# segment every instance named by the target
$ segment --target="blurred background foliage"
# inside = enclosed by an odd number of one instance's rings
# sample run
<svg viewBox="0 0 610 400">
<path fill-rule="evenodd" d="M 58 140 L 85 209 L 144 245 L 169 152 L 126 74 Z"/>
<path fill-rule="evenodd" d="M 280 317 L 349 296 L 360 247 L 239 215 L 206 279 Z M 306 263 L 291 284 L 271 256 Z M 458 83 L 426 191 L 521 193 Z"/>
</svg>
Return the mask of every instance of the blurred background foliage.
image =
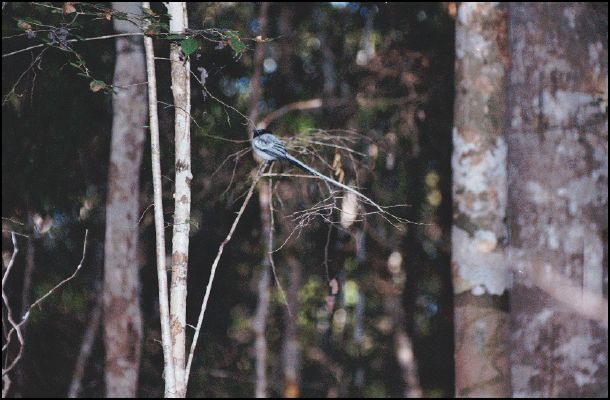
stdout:
<svg viewBox="0 0 610 400">
<path fill-rule="evenodd" d="M 286 113 L 269 126 L 278 136 L 296 137 L 320 130 L 357 133 L 353 148 L 366 155 L 354 169 L 344 158 L 345 182 L 358 184 L 382 205 L 409 204 L 395 211 L 400 216 L 426 225 L 407 224 L 401 232 L 376 216 L 330 233 L 327 276 L 324 260 L 329 226 L 319 217 L 274 255 L 279 280 L 287 287 L 291 270 L 297 267 L 301 273 L 296 314 L 301 353 L 301 396 L 402 396 L 404 385 L 394 348 L 392 307 L 385 301 L 394 295 L 402 309 L 400 322 L 412 340 L 422 388 L 427 396 L 450 396 L 453 392 L 453 340 L 449 245 L 451 215 L 450 182 L 451 131 L 453 108 L 454 3 L 371 3 L 337 2 L 333 3 L 273 3 L 269 10 L 259 110 L 261 117 L 297 100 L 323 99 L 323 107 Z M 65 396 L 86 321 L 97 295 L 103 255 L 104 209 L 112 108 L 108 90 L 91 91 L 91 80 L 111 83 L 114 65 L 114 44 L 111 39 L 71 44 L 72 52 L 49 47 L 38 60 L 40 49 L 3 59 L 2 168 L 2 209 L 3 221 L 3 256 L 13 250 L 5 230 L 17 230 L 32 236 L 36 255 L 32 292 L 35 297 L 71 273 L 80 259 L 84 228 L 91 229 L 89 261 L 79 276 L 33 314 L 28 326 L 26 354 L 21 363 L 14 393 L 23 396 Z M 215 252 L 229 229 L 255 164 L 249 154 L 221 165 L 227 157 L 249 145 L 214 139 L 208 134 L 234 140 L 247 140 L 247 121 L 227 104 L 247 115 L 256 38 L 259 34 L 258 3 L 193 3 L 188 10 L 192 29 L 230 29 L 247 46 L 243 50 L 200 39 L 198 50 L 190 56 L 194 74 L 207 73 L 205 90 L 192 79 L 193 196 L 189 280 L 188 322 L 195 322 Z M 260 209 L 250 204 L 222 260 L 214 285 L 191 380 L 189 396 L 253 396 L 254 379 L 252 318 L 257 298 L 254 271 L 265 251 L 260 231 Z M 142 396 L 162 396 L 163 387 L 153 222 L 149 142 L 142 170 L 140 239 L 141 297 L 146 326 L 139 388 Z M 70 34 L 91 37 L 112 33 L 112 22 L 84 15 L 75 20 L 46 6 L 53 3 L 11 3 L 2 10 L 3 54 L 51 38 L 42 27 L 35 38 L 25 34 L 21 22 L 28 17 L 47 27 L 70 27 Z M 323 190 L 312 182 L 285 178 L 275 186 L 276 247 L 287 238 L 292 227 L 289 214 L 320 201 Z M 173 114 L 168 62 L 157 60 L 166 222 L 172 223 Z M 275 285 L 268 325 L 270 395 L 282 396 L 281 357 L 286 309 Z M 103 350 L 99 336 L 82 395 L 103 395 Z M 17 272 L 8 286 L 12 304 L 20 304 L 23 284 Z M 342 284 L 334 310 L 328 313 L 329 278 Z M 169 40 L 155 40 L 156 57 L 168 57 Z M 317 148 L 326 163 L 333 164 L 334 150 Z M 79 74 L 77 53 L 85 61 L 90 75 Z M 26 259 L 21 251 L 16 269 L 21 271 Z M 109 3 L 86 3 L 95 8 L 109 7 Z"/>
</svg>

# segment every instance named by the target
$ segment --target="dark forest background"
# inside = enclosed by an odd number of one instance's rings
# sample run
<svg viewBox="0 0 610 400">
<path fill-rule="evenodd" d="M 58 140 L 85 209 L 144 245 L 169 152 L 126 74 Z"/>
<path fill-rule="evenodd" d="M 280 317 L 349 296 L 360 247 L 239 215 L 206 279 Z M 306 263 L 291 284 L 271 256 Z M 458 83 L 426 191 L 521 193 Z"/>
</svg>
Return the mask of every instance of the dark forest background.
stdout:
<svg viewBox="0 0 610 400">
<path fill-rule="evenodd" d="M 398 396 L 404 387 L 394 351 L 392 320 L 383 303 L 393 279 L 387 269 L 388 257 L 395 252 L 402 258 L 399 300 L 405 311 L 405 327 L 412 338 L 424 393 L 441 396 L 451 394 L 453 383 L 451 294 L 448 245 L 450 218 L 450 164 L 453 85 L 454 23 L 446 5 L 361 3 L 277 4 L 269 8 L 261 101 L 258 105 L 261 116 L 296 101 L 320 98 L 331 105 L 288 113 L 269 126 L 279 136 L 288 137 L 312 130 L 351 130 L 367 138 L 354 143 L 354 149 L 368 155 L 356 171 L 346 164 L 346 181 L 353 180 L 356 172 L 372 197 L 382 204 L 409 204 L 397 212 L 412 221 L 427 222 L 427 226 L 407 225 L 402 232 L 376 219 L 353 230 L 332 230 L 328 261 L 331 277 L 339 277 L 349 290 L 342 290 L 339 318 L 323 314 L 329 284 L 324 265 L 324 249 L 329 227 L 318 217 L 275 256 L 278 279 L 288 285 L 291 267 L 301 269 L 298 316 L 303 396 L 323 396 L 334 385 L 340 395 Z M 80 259 L 84 228 L 90 229 L 90 249 L 85 267 L 75 280 L 46 302 L 27 325 L 27 345 L 14 392 L 24 396 L 65 396 L 86 324 L 96 301 L 103 262 L 104 212 L 112 107 L 109 92 L 91 92 L 89 78 L 78 75 L 72 55 L 53 48 L 12 88 L 33 60 L 28 54 L 3 61 L 2 214 L 24 224 L 21 229 L 29 234 L 35 257 L 30 296 L 38 297 L 71 272 Z M 220 265 L 196 361 L 191 396 L 250 396 L 253 388 L 252 336 L 250 322 L 256 303 L 254 269 L 264 252 L 258 207 L 250 205 Z M 250 155 L 221 165 L 227 156 L 248 146 L 207 138 L 204 133 L 239 140 L 248 139 L 244 118 L 193 84 L 193 192 L 188 321 L 195 320 L 213 257 L 230 226 L 241 196 L 249 184 L 244 177 L 254 165 Z M 159 330 L 154 251 L 154 227 L 151 210 L 150 147 L 146 145 L 142 172 L 139 258 L 145 331 L 139 393 L 144 396 L 161 396 Z M 191 60 L 193 72 L 203 67 L 208 72 L 206 87 L 215 97 L 246 114 L 253 63 L 253 42 L 244 41 L 249 47 L 237 56 L 231 47 L 206 41 Z M 211 3 L 191 7 L 190 27 L 230 29 L 247 39 L 258 36 L 258 5 Z M 114 66 L 114 43 L 111 39 L 73 45 L 97 80 L 111 83 Z M 169 197 L 173 165 L 172 122 L 171 94 L 167 79 L 159 79 L 162 166 Z M 22 32 L 16 21 L 26 16 L 58 27 L 70 18 L 30 3 L 11 3 L 3 13 L 3 37 Z M 269 318 L 270 380 L 279 373 L 285 307 L 275 291 Z M 82 395 L 103 394 L 103 348 L 98 335 Z M 113 33 L 111 22 L 82 19 L 79 35 L 87 37 Z M 26 47 L 33 40 L 22 37 L 3 41 L 3 52 Z M 13 304 L 21 303 L 23 284 L 16 274 L 9 291 Z M 313 184 L 311 196 L 285 205 L 299 210 L 320 199 Z M 168 52 L 168 42 L 157 41 L 155 51 L 160 57 Z M 157 76 L 169 75 L 169 63 L 157 62 Z M 17 258 L 18 269 L 26 263 L 26 250 Z M 282 394 L 280 383 L 270 386 L 271 394 Z M 171 215 L 171 197 L 166 198 L 166 215 Z M 286 254 L 294 254 L 296 263 L 286 263 Z M 322 362 L 314 355 L 321 352 L 330 361 Z M 340 369 L 340 382 L 329 363 Z M 368 231 L 359 241 L 353 232 Z M 332 161 L 332 150 L 322 154 Z"/>
</svg>

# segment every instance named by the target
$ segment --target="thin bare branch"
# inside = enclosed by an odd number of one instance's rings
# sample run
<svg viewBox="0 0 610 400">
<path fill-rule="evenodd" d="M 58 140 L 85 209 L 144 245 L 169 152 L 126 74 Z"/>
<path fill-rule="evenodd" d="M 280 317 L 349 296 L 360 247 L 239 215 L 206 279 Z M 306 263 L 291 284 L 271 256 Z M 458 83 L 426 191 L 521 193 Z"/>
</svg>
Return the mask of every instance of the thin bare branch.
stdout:
<svg viewBox="0 0 610 400">
<path fill-rule="evenodd" d="M 68 277 L 60 282 L 52 288 L 28 307 L 26 312 L 22 317 L 20 322 L 16 323 L 13 318 L 6 294 L 5 295 L 4 287 L 10 271 L 8 267 L 3 277 L 2 284 L 2 293 L 3 301 L 7 309 L 8 319 L 12 327 L 7 334 L 6 342 L 2 349 L 3 352 L 7 350 L 11 342 L 12 336 L 16 332 L 20 345 L 20 349 L 18 355 L 16 356 L 8 367 L 2 369 L 2 375 L 5 375 L 16 366 L 22 355 L 24 346 L 25 344 L 21 332 L 21 328 L 27 321 L 33 308 L 40 305 L 45 299 L 51 295 L 62 286 L 74 278 L 82 267 L 86 256 L 87 241 L 88 235 L 88 231 L 86 229 L 83 246 L 83 254 L 80 262 L 73 273 Z M 12 267 L 17 250 L 14 250 L 14 254 L 8 266 Z M 12 235 L 14 249 L 16 248 L 16 239 L 15 235 Z"/>
<path fill-rule="evenodd" d="M 561 304 L 579 315 L 590 320 L 597 321 L 604 327 L 608 328 L 608 300 L 601 295 L 592 292 L 580 286 L 570 278 L 556 271 L 565 270 L 569 270 L 566 268 L 561 269 L 555 268 L 541 260 L 532 260 L 527 258 L 524 251 L 511 247 L 509 255 L 510 260 L 509 265 L 513 266 L 515 272 L 524 276 L 537 287 Z"/>
<path fill-rule="evenodd" d="M 133 33 L 126 33 L 106 35 L 88 38 L 72 39 L 66 40 L 65 43 L 84 42 L 89 41 L 110 39 L 112 38 L 128 36 L 142 36 L 145 34 L 141 32 L 135 32 Z M 8 53 L 2 55 L 2 59 L 3 58 L 11 56 L 31 50 L 45 46 L 54 47 L 54 46 L 47 43 L 43 43 L 41 44 L 35 45 L 25 48 Z"/>
<path fill-rule="evenodd" d="M 70 398 L 77 398 L 81 391 L 86 368 L 89 359 L 98 333 L 102 318 L 103 306 L 103 298 L 101 290 L 101 284 L 99 284 L 100 288 L 97 291 L 97 296 L 95 304 L 90 314 L 90 318 L 85 331 L 77 360 L 69 387 L 67 397 Z"/>
<path fill-rule="evenodd" d="M 264 166 L 264 164 L 259 167 L 244 201 L 224 241 L 220 245 L 216 257 L 212 265 L 210 276 L 202 304 L 190 351 L 187 364 L 185 376 L 185 385 L 188 384 L 188 379 L 197 342 L 200 332 L 211 290 L 216 271 L 225 246 L 229 243 L 236 228 L 243 214 L 245 209 L 249 202 L 256 186 L 261 177 Z"/>
<path fill-rule="evenodd" d="M 11 88 L 3 98 L 2 104 L 4 107 L 4 104 L 8 101 L 11 96 L 11 94 L 14 94 L 17 87 L 23 78 L 29 71 L 34 69 L 35 65 L 40 62 L 42 56 L 46 50 L 45 48 L 44 50 L 39 53 L 25 70 L 20 75 L 16 81 L 12 86 Z"/>
</svg>

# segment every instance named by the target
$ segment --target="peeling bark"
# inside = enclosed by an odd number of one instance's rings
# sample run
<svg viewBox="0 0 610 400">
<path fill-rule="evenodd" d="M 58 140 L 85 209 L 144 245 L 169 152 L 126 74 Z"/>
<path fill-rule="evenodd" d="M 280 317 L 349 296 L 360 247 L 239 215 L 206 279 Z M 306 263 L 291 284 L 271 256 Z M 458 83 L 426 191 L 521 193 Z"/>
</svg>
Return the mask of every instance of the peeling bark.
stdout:
<svg viewBox="0 0 610 400">
<path fill-rule="evenodd" d="M 455 355 L 456 397 L 510 397 L 510 371 L 508 363 L 507 343 L 509 339 L 507 297 L 510 282 L 506 262 L 506 249 L 507 229 L 505 223 L 507 195 L 506 160 L 507 149 L 504 137 L 506 100 L 505 79 L 508 62 L 505 6 L 497 3 L 461 3 L 458 10 L 456 40 L 456 82 L 455 125 L 453 134 L 454 150 L 452 159 L 453 175 L 454 220 L 452 234 L 452 269 L 455 298 Z"/>
<path fill-rule="evenodd" d="M 139 206 L 139 178 L 142 156 L 147 112 L 146 105 L 146 87 L 138 84 L 146 81 L 146 70 L 142 37 L 121 37 L 116 39 L 116 64 L 113 84 L 117 87 L 113 96 L 113 119 L 106 213 L 104 284 L 104 328 L 106 396 L 111 397 L 136 397 L 141 350 L 142 326 L 139 298 L 139 270 L 136 253 L 138 239 L 137 222 Z M 118 3 L 112 3 L 115 10 L 138 15 L 142 13 L 140 3 Z M 115 19 L 114 24 L 116 32 L 137 32 L 138 28 L 128 21 Z"/>
<path fill-rule="evenodd" d="M 511 299 L 512 333 L 512 383 L 514 396 L 535 397 L 605 397 L 608 393 L 607 295 L 608 145 L 607 104 L 608 89 L 607 4 L 581 3 L 516 3 L 509 6 L 510 47 L 512 58 L 508 139 L 510 232 L 515 273 Z M 605 313 L 605 329 L 602 317 L 591 316 L 592 307 L 577 308 L 584 298 L 597 298 L 600 313 Z"/>
</svg>

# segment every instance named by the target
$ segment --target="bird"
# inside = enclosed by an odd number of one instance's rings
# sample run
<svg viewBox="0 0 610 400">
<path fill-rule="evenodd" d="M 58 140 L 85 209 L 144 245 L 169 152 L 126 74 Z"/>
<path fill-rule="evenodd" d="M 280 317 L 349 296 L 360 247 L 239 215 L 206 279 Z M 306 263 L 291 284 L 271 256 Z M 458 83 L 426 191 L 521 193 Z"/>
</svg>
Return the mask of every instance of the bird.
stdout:
<svg viewBox="0 0 610 400">
<path fill-rule="evenodd" d="M 266 162 L 280 161 L 283 160 L 287 161 L 303 170 L 310 175 L 315 175 L 319 174 L 315 170 L 288 153 L 282 140 L 273 134 L 270 130 L 264 129 L 253 129 L 252 145 L 253 151 L 258 158 Z"/>
<path fill-rule="evenodd" d="M 318 177 L 335 186 L 348 191 L 356 195 L 367 202 L 374 205 L 378 208 L 381 209 L 376 203 L 366 196 L 353 188 L 324 175 L 288 153 L 285 147 L 284 142 L 267 129 L 253 129 L 252 136 L 251 145 L 256 156 L 267 163 L 275 161 L 287 161 L 311 175 Z"/>
</svg>

